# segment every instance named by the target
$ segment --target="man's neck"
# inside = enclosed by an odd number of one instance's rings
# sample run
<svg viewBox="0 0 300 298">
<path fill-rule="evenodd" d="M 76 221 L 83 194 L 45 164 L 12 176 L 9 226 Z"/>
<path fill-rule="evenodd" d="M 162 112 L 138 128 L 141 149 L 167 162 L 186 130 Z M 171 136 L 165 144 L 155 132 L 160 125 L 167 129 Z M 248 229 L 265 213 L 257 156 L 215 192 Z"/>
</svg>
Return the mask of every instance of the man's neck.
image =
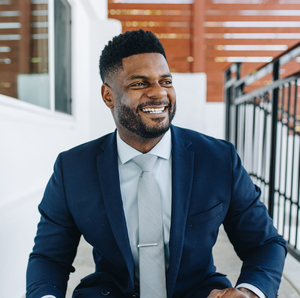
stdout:
<svg viewBox="0 0 300 298">
<path fill-rule="evenodd" d="M 164 134 L 156 138 L 144 138 L 134 134 L 118 130 L 120 136 L 122 140 L 130 146 L 139 151 L 143 153 L 147 153 L 148 152 L 161 140 L 164 135 Z"/>
</svg>

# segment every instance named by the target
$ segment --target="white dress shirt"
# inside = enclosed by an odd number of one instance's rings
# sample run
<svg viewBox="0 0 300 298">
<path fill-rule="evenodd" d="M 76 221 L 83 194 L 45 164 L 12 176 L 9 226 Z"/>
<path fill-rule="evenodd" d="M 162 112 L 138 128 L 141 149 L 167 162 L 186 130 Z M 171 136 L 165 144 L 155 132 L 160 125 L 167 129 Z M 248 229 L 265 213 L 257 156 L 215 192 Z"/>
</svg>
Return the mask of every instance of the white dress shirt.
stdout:
<svg viewBox="0 0 300 298">
<path fill-rule="evenodd" d="M 137 246 L 138 242 L 138 220 L 137 197 L 137 190 L 138 180 L 141 173 L 141 168 L 131 160 L 135 156 L 143 154 L 130 146 L 122 140 L 118 132 L 117 133 L 117 141 L 118 161 L 120 185 L 124 211 L 127 227 L 129 239 L 135 266 L 135 274 L 137 281 L 139 278 L 139 254 Z M 164 232 L 165 254 L 166 269 L 168 269 L 170 257 L 169 245 L 171 218 L 172 178 L 171 132 L 168 130 L 160 141 L 147 153 L 159 156 L 153 167 L 153 174 L 158 184 L 161 196 L 162 209 Z M 238 284 L 237 288 L 244 287 L 252 291 L 260 298 L 267 298 L 259 289 L 248 283 Z M 47 295 L 40 298 L 55 298 L 53 295 Z"/>
<path fill-rule="evenodd" d="M 137 190 L 138 182 L 141 172 L 140 167 L 133 162 L 131 158 L 142 154 L 141 152 L 131 147 L 120 138 L 119 133 L 117 133 L 117 140 L 118 160 L 120 183 L 121 192 L 129 239 L 135 265 L 135 275 L 138 280 L 139 274 L 139 254 L 137 246 L 138 242 L 138 219 L 137 196 Z M 170 235 L 171 213 L 172 180 L 171 173 L 171 135 L 170 130 L 168 130 L 158 144 L 147 153 L 159 156 L 155 164 L 154 164 L 152 172 L 158 184 L 161 199 L 162 207 L 163 225 L 165 249 L 166 268 L 168 268 L 169 262 L 169 241 Z"/>
</svg>

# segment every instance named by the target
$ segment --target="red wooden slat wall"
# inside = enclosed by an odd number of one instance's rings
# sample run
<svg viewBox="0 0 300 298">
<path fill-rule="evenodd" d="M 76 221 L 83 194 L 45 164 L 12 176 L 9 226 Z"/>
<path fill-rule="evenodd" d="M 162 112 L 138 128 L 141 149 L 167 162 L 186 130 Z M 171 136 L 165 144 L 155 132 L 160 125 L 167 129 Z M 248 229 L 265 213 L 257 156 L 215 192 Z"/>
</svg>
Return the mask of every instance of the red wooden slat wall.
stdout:
<svg viewBox="0 0 300 298">
<path fill-rule="evenodd" d="M 225 45 L 278 45 L 290 47 L 299 42 L 300 30 L 299 23 L 289 28 L 283 23 L 281 27 L 241 27 L 232 27 L 227 22 L 300 22 L 300 2 L 296 5 L 294 0 L 264 0 L 262 4 L 257 4 L 253 1 L 219 0 L 194 0 L 194 4 L 127 4 L 120 1 L 108 0 L 108 17 L 120 20 L 123 26 L 123 33 L 127 30 L 135 30 L 140 28 L 154 32 L 160 39 L 166 50 L 171 71 L 176 72 L 193 72 L 193 64 L 198 55 L 204 55 L 202 70 L 207 73 L 207 100 L 215 102 L 223 101 L 223 71 L 232 63 L 228 61 L 229 57 L 277 57 L 283 50 L 270 50 L 266 51 L 258 50 L 235 50 L 227 51 Z M 266 62 L 244 62 L 242 68 L 242 75 L 248 74 Z M 300 70 L 300 63 L 294 61 L 281 70 L 282 77 Z M 203 18 L 203 36 L 195 36 L 196 32 L 193 27 L 198 18 Z M 256 34 L 257 38 L 226 38 L 231 34 L 245 34 L 249 33 Z M 193 43 L 196 38 L 202 39 L 202 46 L 196 51 L 192 51 Z M 282 34 L 275 36 L 260 39 L 258 33 Z M 255 84 L 261 86 L 269 83 L 271 77 L 266 77 Z M 196 8 L 200 1 L 204 12 Z M 285 34 L 297 34 L 290 38 Z M 195 14 L 203 13 L 203 15 L 192 15 Z M 252 90 L 250 85 L 247 90 Z"/>
<path fill-rule="evenodd" d="M 286 46 L 289 48 L 300 41 L 300 4 L 295 4 L 295 1 L 283 0 L 268 0 L 262 1 L 262 4 L 251 4 L 252 1 L 242 1 L 249 4 L 243 4 L 239 3 L 233 4 L 225 4 L 219 3 L 224 1 L 215 1 L 211 0 L 206 2 L 206 26 L 205 43 L 206 69 L 208 84 L 207 92 L 209 101 L 218 101 L 222 100 L 223 84 L 223 76 L 222 71 L 231 64 L 224 59 L 231 57 L 275 57 L 282 53 L 284 50 L 251 51 L 253 50 L 227 51 L 223 50 L 225 45 L 266 46 L 273 45 Z M 268 27 L 261 26 L 253 27 L 228 27 L 219 25 L 225 22 L 263 22 L 274 22 Z M 300 63 L 293 61 L 281 69 L 281 75 L 282 77 L 300 70 Z M 264 62 L 249 63 L 242 64 L 242 76 L 246 75 L 266 63 Z M 255 83 L 255 86 L 246 88 L 247 91 L 269 83 L 271 79 L 271 75 Z M 245 34 L 240 38 L 225 38 L 225 34 L 229 35 L 238 34 Z M 291 27 L 283 27 L 287 25 L 279 22 L 299 22 Z M 259 34 L 273 34 L 274 38 L 271 37 L 259 38 Z M 254 34 L 254 38 L 245 38 L 249 33 Z M 287 38 L 287 34 L 295 34 L 294 38 Z M 236 1 L 226 1 L 229 2 L 238 2 Z"/>
</svg>

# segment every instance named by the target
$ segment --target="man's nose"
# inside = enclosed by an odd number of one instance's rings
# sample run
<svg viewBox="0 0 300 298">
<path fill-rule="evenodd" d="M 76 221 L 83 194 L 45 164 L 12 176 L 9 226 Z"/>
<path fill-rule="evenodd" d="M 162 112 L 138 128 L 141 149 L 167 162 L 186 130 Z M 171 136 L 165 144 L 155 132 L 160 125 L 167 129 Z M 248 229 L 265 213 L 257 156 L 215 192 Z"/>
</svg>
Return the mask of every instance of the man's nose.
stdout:
<svg viewBox="0 0 300 298">
<path fill-rule="evenodd" d="M 157 99 L 161 99 L 167 96 L 167 92 L 159 83 L 151 85 L 149 88 L 148 87 L 146 93 L 147 97 Z"/>
</svg>

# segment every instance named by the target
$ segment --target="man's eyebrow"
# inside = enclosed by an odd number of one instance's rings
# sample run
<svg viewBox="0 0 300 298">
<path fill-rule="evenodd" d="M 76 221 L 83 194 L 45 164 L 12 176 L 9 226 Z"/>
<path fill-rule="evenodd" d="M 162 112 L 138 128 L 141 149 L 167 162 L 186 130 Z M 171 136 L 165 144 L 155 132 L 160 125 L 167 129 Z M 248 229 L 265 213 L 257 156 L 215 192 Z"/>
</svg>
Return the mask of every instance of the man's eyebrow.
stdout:
<svg viewBox="0 0 300 298">
<path fill-rule="evenodd" d="M 162 78 L 171 77 L 172 79 L 172 77 L 171 73 L 169 73 L 167 74 L 161 75 Z"/>
<path fill-rule="evenodd" d="M 129 77 L 128 80 L 141 79 L 149 79 L 149 77 L 142 75 L 133 75 Z"/>
<path fill-rule="evenodd" d="M 147 76 L 141 75 L 133 75 L 129 77 L 128 80 L 141 79 L 147 79 L 145 80 L 151 79 Z M 170 77 L 172 78 L 172 77 L 171 73 L 167 73 L 169 74 L 164 74 L 159 77 L 164 78 Z"/>
</svg>

